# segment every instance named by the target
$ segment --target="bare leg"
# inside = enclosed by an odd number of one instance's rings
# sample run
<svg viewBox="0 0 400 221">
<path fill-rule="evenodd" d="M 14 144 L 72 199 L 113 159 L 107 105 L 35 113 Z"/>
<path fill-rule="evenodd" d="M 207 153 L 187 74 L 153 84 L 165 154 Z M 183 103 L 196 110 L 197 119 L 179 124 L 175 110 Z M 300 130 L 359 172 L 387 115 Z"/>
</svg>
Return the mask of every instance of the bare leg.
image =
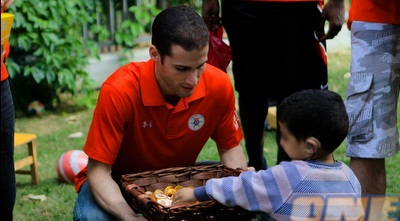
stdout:
<svg viewBox="0 0 400 221">
<path fill-rule="evenodd" d="M 362 189 L 362 195 L 366 196 L 367 195 L 377 195 L 381 196 L 385 194 L 386 190 L 386 178 L 385 163 L 385 159 L 352 158 L 351 157 L 350 163 L 350 167 L 353 171 L 360 182 Z M 383 203 L 381 204 L 374 204 L 370 209 L 370 214 L 376 214 L 376 217 L 369 217 L 369 220 L 381 220 L 382 216 L 381 217 L 383 207 Z M 364 205 L 365 209 L 368 205 L 368 202 L 365 200 Z"/>
<path fill-rule="evenodd" d="M 369 194 L 386 194 L 386 176 L 385 163 L 385 159 L 377 159 L 355 158 L 351 158 L 350 163 L 350 167 L 354 172 L 361 184 L 362 190 L 362 195 Z"/>
</svg>

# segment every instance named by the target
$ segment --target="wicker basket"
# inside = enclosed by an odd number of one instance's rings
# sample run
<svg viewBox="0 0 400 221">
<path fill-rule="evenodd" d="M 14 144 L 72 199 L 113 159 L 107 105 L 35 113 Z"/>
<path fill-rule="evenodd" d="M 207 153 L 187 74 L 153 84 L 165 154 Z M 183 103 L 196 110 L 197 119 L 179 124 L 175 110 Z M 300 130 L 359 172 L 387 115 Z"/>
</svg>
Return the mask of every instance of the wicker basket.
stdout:
<svg viewBox="0 0 400 221">
<path fill-rule="evenodd" d="M 256 216 L 255 212 L 250 212 L 239 207 L 227 207 L 213 200 L 201 202 L 191 205 L 183 205 L 166 207 L 158 203 L 145 194 L 146 191 L 154 191 L 157 189 L 163 189 L 168 186 L 173 186 L 180 185 L 186 187 L 190 186 L 195 187 L 204 185 L 208 179 L 215 178 L 219 178 L 229 176 L 238 176 L 242 172 L 219 164 L 212 165 L 187 167 L 177 167 L 139 173 L 123 175 L 121 179 L 122 187 L 125 192 L 126 196 L 130 202 L 131 207 L 137 212 L 142 213 L 147 219 L 155 221 L 176 221 L 180 220 L 189 221 L 203 221 L 208 220 L 229 221 L 250 220 Z"/>
</svg>

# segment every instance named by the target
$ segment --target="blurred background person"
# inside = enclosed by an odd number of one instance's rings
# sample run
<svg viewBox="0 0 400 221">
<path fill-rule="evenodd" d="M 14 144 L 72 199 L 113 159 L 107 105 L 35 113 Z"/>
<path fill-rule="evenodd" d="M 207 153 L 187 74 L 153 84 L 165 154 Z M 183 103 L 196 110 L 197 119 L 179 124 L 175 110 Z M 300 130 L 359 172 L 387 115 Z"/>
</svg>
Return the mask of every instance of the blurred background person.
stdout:
<svg viewBox="0 0 400 221">
<path fill-rule="evenodd" d="M 221 19 L 228 36 L 229 41 L 233 53 L 232 66 L 235 88 L 238 93 L 239 114 L 245 139 L 245 145 L 249 160 L 248 164 L 258 170 L 267 168 L 267 163 L 263 155 L 264 143 L 265 120 L 268 113 L 269 104 L 275 102 L 277 107 L 288 95 L 304 89 L 328 89 L 327 62 L 325 40 L 334 38 L 339 32 L 344 22 L 344 0 L 330 0 L 323 6 L 324 0 L 300 0 L 296 1 L 274 0 L 221 0 Z M 220 25 L 219 8 L 219 0 L 203 0 L 202 15 L 209 29 L 216 29 Z M 279 144 L 280 133 L 278 127 L 276 131 L 277 135 L 278 152 L 277 163 L 290 159 Z M 324 30 L 325 21 L 329 21 L 329 28 L 326 34 Z"/>
<path fill-rule="evenodd" d="M 16 196 L 16 186 L 14 164 L 14 139 L 15 115 L 13 101 L 8 79 L 8 73 L 5 64 L 5 58 L 8 56 L 4 56 L 4 60 L 1 60 L 1 139 L 1 147 L 0 151 L 1 157 L 0 161 L 1 175 L 0 179 L 1 187 L 0 194 L 1 198 L 0 203 L 0 213 L 2 217 L 2 220 L 11 221 L 13 220 L 13 212 Z M 13 4 L 14 0 L 1 0 L 1 14 L 5 11 Z M 9 51 L 9 44 L 5 45 L 1 45 L 1 53 L 7 55 Z"/>
</svg>

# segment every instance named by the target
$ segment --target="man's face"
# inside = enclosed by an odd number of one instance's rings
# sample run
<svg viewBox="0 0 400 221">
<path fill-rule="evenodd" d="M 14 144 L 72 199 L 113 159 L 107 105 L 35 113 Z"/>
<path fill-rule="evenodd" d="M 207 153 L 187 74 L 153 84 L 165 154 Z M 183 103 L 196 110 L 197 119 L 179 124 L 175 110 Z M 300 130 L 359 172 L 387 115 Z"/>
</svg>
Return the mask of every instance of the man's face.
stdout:
<svg viewBox="0 0 400 221">
<path fill-rule="evenodd" d="M 169 95 L 174 95 L 180 97 L 189 97 L 193 92 L 195 87 L 198 83 L 200 77 L 204 69 L 207 60 L 208 46 L 207 46 L 200 50 L 196 49 L 188 51 L 178 45 L 173 45 L 171 49 L 171 56 L 165 56 L 163 63 L 160 57 L 154 56 L 151 48 L 150 50 L 152 57 L 155 61 L 155 72 L 157 81 L 161 89 L 161 91 L 164 96 Z M 157 50 L 154 47 L 153 50 Z"/>
</svg>

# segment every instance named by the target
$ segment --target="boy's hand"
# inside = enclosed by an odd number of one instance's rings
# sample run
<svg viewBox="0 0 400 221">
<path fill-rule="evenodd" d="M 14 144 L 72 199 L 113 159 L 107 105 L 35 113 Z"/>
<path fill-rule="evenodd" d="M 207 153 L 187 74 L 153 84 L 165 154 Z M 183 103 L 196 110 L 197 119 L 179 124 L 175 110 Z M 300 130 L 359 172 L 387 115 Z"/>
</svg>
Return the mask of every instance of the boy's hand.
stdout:
<svg viewBox="0 0 400 221">
<path fill-rule="evenodd" d="M 173 195 L 173 200 L 172 205 L 181 204 L 190 204 L 194 203 L 198 201 L 195 197 L 194 194 L 194 189 L 192 188 L 183 188 L 179 190 Z"/>
</svg>

